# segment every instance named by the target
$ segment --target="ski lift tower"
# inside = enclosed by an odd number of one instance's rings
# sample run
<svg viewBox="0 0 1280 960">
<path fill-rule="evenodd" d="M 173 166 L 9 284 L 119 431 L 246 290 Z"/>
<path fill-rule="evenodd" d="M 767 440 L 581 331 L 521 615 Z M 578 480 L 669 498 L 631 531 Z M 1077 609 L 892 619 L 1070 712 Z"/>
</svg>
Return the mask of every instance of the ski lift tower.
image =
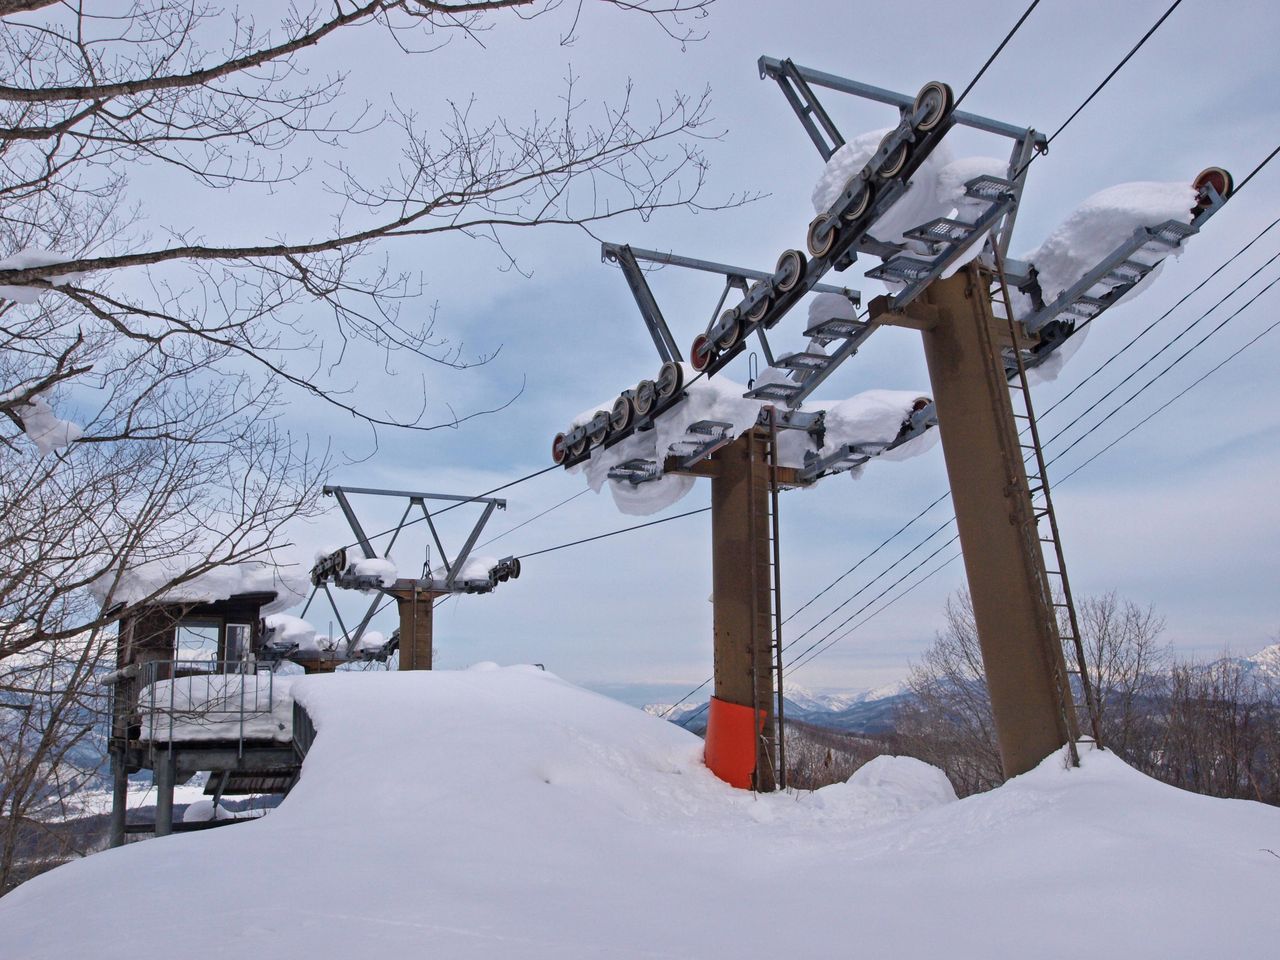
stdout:
<svg viewBox="0 0 1280 960">
<path fill-rule="evenodd" d="M 342 660 L 385 660 L 398 649 L 400 670 L 431 670 L 433 647 L 433 609 L 438 598 L 453 595 L 490 593 L 501 583 L 520 577 L 520 559 L 511 555 L 481 570 L 471 556 L 478 538 L 495 510 L 507 507 L 505 499 L 345 486 L 324 486 L 323 494 L 334 497 L 349 525 L 361 556 L 350 558 L 347 548 L 338 549 L 319 559 L 311 571 L 313 590 L 302 612 L 304 619 L 313 601 L 323 592 L 342 630 Z M 425 520 L 441 566 L 433 570 L 429 550 L 419 577 L 402 577 L 389 556 L 406 527 Z M 402 500 L 404 509 L 396 526 L 370 537 L 357 515 L 350 498 L 354 495 Z M 443 512 L 474 503 L 483 509 L 452 561 L 442 542 L 436 522 Z M 387 598 L 396 601 L 400 625 L 387 642 L 375 648 L 362 644 L 368 626 Z M 365 612 L 353 631 L 347 629 L 329 586 L 331 582 L 336 588 L 374 594 Z M 383 536 L 390 537 L 381 556 L 372 543 Z"/>
<path fill-rule="evenodd" d="M 1050 357 L 1076 330 L 1120 300 L 1224 204 L 1231 191 L 1230 175 L 1214 167 L 1197 176 L 1190 223 L 1172 220 L 1142 227 L 1053 301 L 1046 304 L 1032 265 L 1009 260 L 1007 252 L 1029 163 L 1047 140 L 1034 130 L 955 110 L 950 87 L 931 81 L 913 97 L 769 58 L 760 58 L 760 76 L 775 80 L 825 162 L 846 143 L 813 91 L 818 86 L 896 107 L 900 121 L 807 232 L 806 251 L 784 250 L 772 274 L 606 243 L 603 256 L 621 267 L 664 364 L 658 378 L 622 392 L 611 408 L 555 437 L 552 458 L 570 467 L 642 430 L 683 401 L 681 356 L 638 264 L 639 260 L 721 273 L 727 283 L 708 326 L 692 340 L 689 362 L 701 375 L 714 376 L 755 336 L 773 374 L 745 395 L 763 402 L 759 425 L 734 439 L 723 424 L 699 421 L 663 461 L 630 461 L 610 470 L 610 478 L 643 484 L 671 471 L 711 476 L 715 619 L 715 690 L 708 723 L 706 761 L 713 771 L 730 782 L 770 790 L 786 772 L 771 702 L 781 720 L 781 641 L 777 594 L 776 494 L 780 487 L 804 485 L 867 460 L 939 425 L 1005 774 L 1021 774 L 1079 735 L 1063 644 L 1073 645 L 1086 702 L 1093 703 L 1028 386 L 1027 371 Z M 935 396 L 918 400 L 892 443 L 824 445 L 822 412 L 800 410 L 803 401 L 881 325 L 920 330 Z M 955 124 L 1003 137 L 1012 142 L 1006 175 L 978 175 L 964 185 L 966 214 L 936 218 L 905 232 L 900 243 L 876 238 L 876 224 L 910 188 L 912 176 Z M 881 258 L 867 276 L 886 281 L 896 292 L 873 301 L 863 316 L 822 318 L 805 329 L 809 348 L 775 355 L 766 334 L 810 291 L 840 292 L 857 306 L 857 292 L 820 283 L 828 273 L 850 268 L 861 253 Z M 815 444 L 800 468 L 783 472 L 776 457 L 778 430 L 804 430 Z M 1032 313 L 1014 316 L 1010 286 L 1030 298 Z M 721 311 L 731 290 L 742 296 L 737 304 Z"/>
</svg>

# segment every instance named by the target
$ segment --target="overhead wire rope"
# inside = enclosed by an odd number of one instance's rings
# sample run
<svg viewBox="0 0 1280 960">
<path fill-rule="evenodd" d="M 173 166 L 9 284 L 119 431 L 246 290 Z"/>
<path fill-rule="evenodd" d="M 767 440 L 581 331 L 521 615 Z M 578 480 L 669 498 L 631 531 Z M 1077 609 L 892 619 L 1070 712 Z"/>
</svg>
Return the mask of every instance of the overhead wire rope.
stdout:
<svg viewBox="0 0 1280 960">
<path fill-rule="evenodd" d="M 957 108 L 997 58 L 1038 5 L 1041 0 L 1033 0 L 996 48 L 955 101 L 953 109 Z"/>
<path fill-rule="evenodd" d="M 1142 47 L 1177 8 L 1183 0 L 1175 0 L 1170 6 L 1144 34 L 1120 61 L 1055 131 L 1047 138 L 1044 148 L 1027 159 L 1015 173 L 1012 179 L 1016 180 L 1049 146 L 1108 84 Z"/>
<path fill-rule="evenodd" d="M 1135 431 L 1188 392 L 1241 353 L 1280 325 L 1280 320 L 1276 320 L 1246 343 L 1234 351 L 1204 374 L 1150 414 L 1142 419 L 1123 434 L 1095 453 L 1058 481 L 1059 484 L 1063 483 Z M 1179 362 L 1201 347 L 1216 333 L 1280 282 L 1280 277 L 1277 277 L 1256 293 L 1245 303 L 1211 331 L 1190 347 L 1156 376 L 1146 383 L 1130 397 L 1111 411 L 1084 436 L 1092 432 L 1129 404 L 1134 399 L 1150 387 Z M 809 662 L 821 653 L 829 649 L 852 632 L 855 627 L 835 638 L 812 654 L 806 659 L 802 659 L 819 644 L 851 619 L 876 601 L 877 597 L 840 625 L 835 628 L 808 649 L 796 657 L 786 666 L 786 670 L 797 668 Z M 943 546 L 919 563 L 895 583 L 899 583 L 947 546 Z M 1082 436 L 1069 447 L 1055 455 L 1048 463 L 1053 463 L 1085 437 Z M 923 545 L 923 541 L 903 556 L 908 556 Z M 939 570 L 957 558 L 952 557 L 937 568 Z M 1062 434 L 1062 430 L 1047 442 L 1052 441 Z M 878 596 L 883 596 L 888 589 L 892 589 L 892 585 Z M 948 542 L 953 542 L 958 539 L 958 535 Z"/>
</svg>

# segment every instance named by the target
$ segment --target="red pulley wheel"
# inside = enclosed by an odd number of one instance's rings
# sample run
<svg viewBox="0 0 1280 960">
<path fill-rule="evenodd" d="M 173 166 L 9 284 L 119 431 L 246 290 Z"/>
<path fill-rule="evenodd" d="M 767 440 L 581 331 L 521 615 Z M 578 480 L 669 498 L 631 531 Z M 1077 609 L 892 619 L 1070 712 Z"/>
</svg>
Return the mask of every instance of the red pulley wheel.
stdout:
<svg viewBox="0 0 1280 960">
<path fill-rule="evenodd" d="M 690 363 L 696 371 L 703 371 L 711 361 L 710 343 L 705 334 L 697 334 L 692 343 L 690 353 Z"/>
</svg>

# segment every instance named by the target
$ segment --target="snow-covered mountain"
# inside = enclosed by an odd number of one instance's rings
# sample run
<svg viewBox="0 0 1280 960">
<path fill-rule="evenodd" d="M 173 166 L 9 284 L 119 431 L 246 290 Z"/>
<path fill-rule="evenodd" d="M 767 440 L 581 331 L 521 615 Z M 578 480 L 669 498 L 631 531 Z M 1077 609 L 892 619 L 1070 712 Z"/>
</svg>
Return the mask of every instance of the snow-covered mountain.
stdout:
<svg viewBox="0 0 1280 960">
<path fill-rule="evenodd" d="M 1280 681 L 1280 642 L 1266 647 L 1257 653 L 1249 657 L 1241 658 L 1241 662 L 1251 675 L 1265 679 Z"/>
<path fill-rule="evenodd" d="M 784 708 L 787 717 L 815 725 L 850 733 L 867 734 L 885 733 L 892 729 L 894 712 L 907 696 L 905 684 L 901 681 L 885 686 L 852 692 L 812 691 L 795 684 L 787 684 L 784 695 Z M 704 699 L 676 704 L 648 704 L 643 709 L 648 714 L 669 720 L 697 733 L 705 732 L 708 701 Z"/>
</svg>

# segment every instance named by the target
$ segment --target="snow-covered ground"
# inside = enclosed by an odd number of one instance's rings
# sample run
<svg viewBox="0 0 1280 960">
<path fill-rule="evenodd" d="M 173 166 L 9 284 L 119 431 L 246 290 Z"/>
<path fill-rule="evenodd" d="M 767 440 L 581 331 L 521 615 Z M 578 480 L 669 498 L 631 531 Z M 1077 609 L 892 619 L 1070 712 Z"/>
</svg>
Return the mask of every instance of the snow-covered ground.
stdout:
<svg viewBox="0 0 1280 960">
<path fill-rule="evenodd" d="M 530 667 L 480 667 L 460 672 L 347 674 L 301 678 L 293 690 L 315 719 L 318 734 L 299 784 L 280 808 L 258 822 L 133 844 L 57 868 L 0 900 L 4 954 L 22 958 L 138 957 L 138 927 L 124 904 L 145 904 L 147 949 L 186 957 L 573 958 L 746 956 L 1031 957 L 1093 958 L 1268 956 L 1280 939 L 1280 857 L 1280 810 L 1249 802 L 1206 799 L 1145 779 L 1109 754 L 1087 754 L 1082 769 L 1068 771 L 1056 757 L 991 793 L 957 801 L 939 772 L 913 760 L 880 758 L 845 783 L 812 793 L 757 797 L 726 787 L 701 766 L 701 740 L 676 727 Z"/>
</svg>

